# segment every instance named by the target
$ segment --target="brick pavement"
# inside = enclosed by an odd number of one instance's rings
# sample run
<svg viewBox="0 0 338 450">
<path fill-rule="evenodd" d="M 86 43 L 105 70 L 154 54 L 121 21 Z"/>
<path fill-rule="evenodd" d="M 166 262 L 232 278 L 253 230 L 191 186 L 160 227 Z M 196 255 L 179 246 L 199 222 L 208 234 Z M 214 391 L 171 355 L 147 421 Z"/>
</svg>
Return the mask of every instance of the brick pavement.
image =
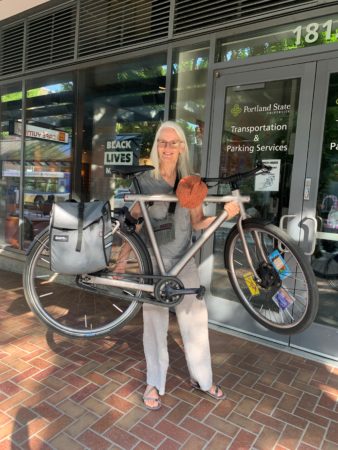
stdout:
<svg viewBox="0 0 338 450">
<path fill-rule="evenodd" d="M 60 449 L 64 450 L 89 449 L 182 449 L 186 450 L 215 449 L 309 450 L 313 449 L 338 450 L 338 372 L 337 368 L 216 331 L 210 331 L 215 380 L 221 383 L 229 398 L 220 403 L 191 389 L 187 381 L 187 373 L 180 336 L 172 316 L 169 342 L 171 365 L 168 378 L 168 393 L 164 396 L 161 410 L 154 412 L 143 409 L 141 397 L 144 388 L 145 372 L 142 345 L 142 329 L 139 317 L 117 334 L 109 338 L 91 341 L 73 340 L 51 333 L 39 324 L 26 305 L 23 295 L 20 276 L 0 270 L 0 449 Z"/>
</svg>

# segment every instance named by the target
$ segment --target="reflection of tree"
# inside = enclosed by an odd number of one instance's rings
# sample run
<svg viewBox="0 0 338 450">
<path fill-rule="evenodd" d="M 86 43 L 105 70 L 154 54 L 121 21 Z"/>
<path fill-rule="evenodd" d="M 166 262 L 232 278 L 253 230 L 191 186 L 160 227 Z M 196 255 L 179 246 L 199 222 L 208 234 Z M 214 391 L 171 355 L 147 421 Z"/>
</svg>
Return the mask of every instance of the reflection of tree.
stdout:
<svg viewBox="0 0 338 450">
<path fill-rule="evenodd" d="M 338 150 L 330 150 L 330 142 L 338 142 L 338 129 L 337 125 L 338 113 L 338 105 L 334 104 L 337 98 L 337 92 L 338 74 L 331 75 L 329 94 L 328 95 L 328 104 L 325 123 L 323 150 L 321 164 L 321 169 L 319 183 L 319 192 L 318 201 L 321 202 L 323 195 L 329 194 L 328 190 L 331 183 L 338 181 Z"/>
</svg>

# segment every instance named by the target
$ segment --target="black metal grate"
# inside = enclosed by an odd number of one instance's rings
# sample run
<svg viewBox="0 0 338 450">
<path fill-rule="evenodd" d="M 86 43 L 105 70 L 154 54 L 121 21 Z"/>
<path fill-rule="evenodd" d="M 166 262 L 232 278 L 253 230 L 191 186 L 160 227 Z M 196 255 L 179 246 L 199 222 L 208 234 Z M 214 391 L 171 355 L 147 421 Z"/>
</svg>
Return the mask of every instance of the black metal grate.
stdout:
<svg viewBox="0 0 338 450">
<path fill-rule="evenodd" d="M 170 0 L 80 0 L 80 16 L 78 54 L 79 57 L 115 50 L 126 47 L 139 45 L 146 42 L 150 42 L 168 38 L 168 29 L 170 9 Z"/>
<path fill-rule="evenodd" d="M 26 63 L 26 69 L 29 69 L 52 64 L 63 61 L 74 59 L 76 11 L 75 5 L 63 9 L 28 21 L 27 26 Z"/>
<path fill-rule="evenodd" d="M 201 29 L 210 27 L 214 28 L 228 26 L 238 21 L 252 17 L 255 20 L 259 20 L 260 17 L 273 16 L 288 10 L 289 11 L 293 7 L 299 11 L 305 9 L 309 9 L 309 6 L 318 6 L 317 0 L 196 0 L 193 2 L 190 0 L 175 0 L 174 34 L 197 31 Z"/>
<path fill-rule="evenodd" d="M 24 37 L 24 23 L 21 23 L 1 30 L 0 37 L 0 74 L 4 75 L 23 71 Z"/>
</svg>

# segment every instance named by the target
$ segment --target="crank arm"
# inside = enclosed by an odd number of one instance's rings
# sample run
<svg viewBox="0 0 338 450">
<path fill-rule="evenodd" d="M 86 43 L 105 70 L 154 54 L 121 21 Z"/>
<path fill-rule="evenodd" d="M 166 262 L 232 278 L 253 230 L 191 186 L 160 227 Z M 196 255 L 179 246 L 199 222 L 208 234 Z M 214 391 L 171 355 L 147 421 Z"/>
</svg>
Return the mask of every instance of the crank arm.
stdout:
<svg viewBox="0 0 338 450">
<path fill-rule="evenodd" d="M 199 300 L 203 299 L 205 292 L 205 288 L 204 286 L 200 286 L 200 288 L 196 288 L 178 289 L 174 289 L 169 286 L 166 288 L 166 292 L 169 297 L 171 297 L 177 295 L 181 295 L 196 294 L 196 296 Z"/>
</svg>

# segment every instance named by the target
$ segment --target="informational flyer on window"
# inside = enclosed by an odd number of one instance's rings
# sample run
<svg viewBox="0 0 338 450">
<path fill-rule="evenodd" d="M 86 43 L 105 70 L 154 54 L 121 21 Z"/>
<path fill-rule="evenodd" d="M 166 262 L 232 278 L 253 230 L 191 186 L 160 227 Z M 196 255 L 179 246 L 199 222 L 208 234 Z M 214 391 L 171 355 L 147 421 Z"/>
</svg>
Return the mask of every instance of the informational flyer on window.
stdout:
<svg viewBox="0 0 338 450">
<path fill-rule="evenodd" d="M 272 168 L 269 174 L 260 174 L 255 177 L 255 191 L 269 192 L 274 191 L 278 191 L 279 189 L 280 174 L 281 166 L 281 160 L 277 159 L 271 159 L 267 160 L 262 160 L 263 164 Z"/>
</svg>

